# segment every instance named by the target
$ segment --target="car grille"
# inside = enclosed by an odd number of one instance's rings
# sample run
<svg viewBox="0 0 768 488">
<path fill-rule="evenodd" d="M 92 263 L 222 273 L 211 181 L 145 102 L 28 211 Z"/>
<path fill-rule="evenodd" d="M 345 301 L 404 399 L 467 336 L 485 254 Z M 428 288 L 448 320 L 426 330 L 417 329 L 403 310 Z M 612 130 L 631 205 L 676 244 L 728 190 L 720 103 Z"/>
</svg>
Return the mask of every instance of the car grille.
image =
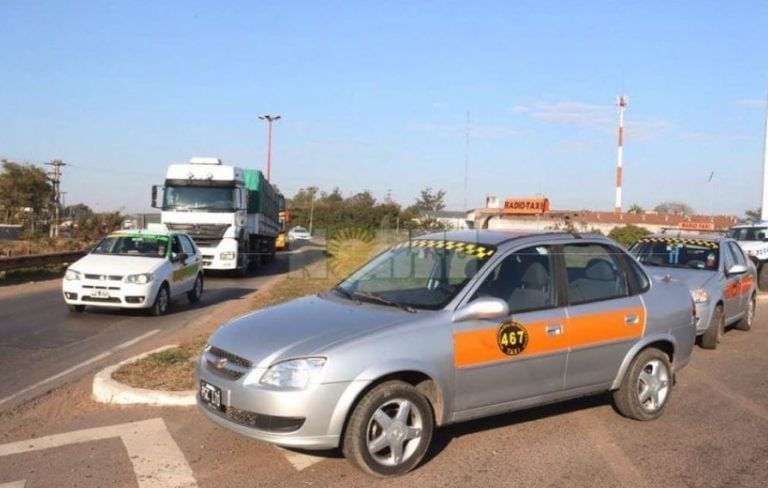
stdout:
<svg viewBox="0 0 768 488">
<path fill-rule="evenodd" d="M 119 275 L 109 275 L 89 274 L 85 274 L 85 278 L 90 280 L 103 281 L 122 281 L 124 277 Z"/>
<path fill-rule="evenodd" d="M 205 365 L 210 372 L 220 377 L 234 381 L 239 379 L 246 374 L 252 366 L 252 362 L 246 359 L 213 346 L 211 346 L 204 354 Z"/>
<path fill-rule="evenodd" d="M 219 410 L 214 408 L 208 407 L 209 411 L 232 422 L 248 427 L 266 431 L 284 433 L 296 431 L 302 427 L 305 421 L 304 417 L 282 417 L 259 414 L 229 406 Z"/>
<path fill-rule="evenodd" d="M 109 290 L 113 290 L 117 291 L 120 290 L 120 287 L 110 286 L 87 285 L 82 285 L 83 290 L 84 289 L 94 289 Z"/>
<path fill-rule="evenodd" d="M 122 303 L 120 298 L 118 297 L 98 298 L 85 295 L 81 297 L 82 302 L 83 301 L 93 302 L 114 303 Z"/>
</svg>

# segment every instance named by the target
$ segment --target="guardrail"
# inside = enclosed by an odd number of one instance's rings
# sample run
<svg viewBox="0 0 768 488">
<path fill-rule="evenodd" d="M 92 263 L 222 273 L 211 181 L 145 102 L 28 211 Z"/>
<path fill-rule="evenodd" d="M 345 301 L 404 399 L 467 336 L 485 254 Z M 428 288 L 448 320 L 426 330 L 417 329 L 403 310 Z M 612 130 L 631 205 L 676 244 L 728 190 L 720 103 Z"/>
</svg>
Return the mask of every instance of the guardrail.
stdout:
<svg viewBox="0 0 768 488">
<path fill-rule="evenodd" d="M 0 272 L 11 271 L 33 267 L 74 262 L 86 254 L 86 251 L 67 251 L 54 253 L 27 255 L 4 257 L 0 257 Z"/>
</svg>

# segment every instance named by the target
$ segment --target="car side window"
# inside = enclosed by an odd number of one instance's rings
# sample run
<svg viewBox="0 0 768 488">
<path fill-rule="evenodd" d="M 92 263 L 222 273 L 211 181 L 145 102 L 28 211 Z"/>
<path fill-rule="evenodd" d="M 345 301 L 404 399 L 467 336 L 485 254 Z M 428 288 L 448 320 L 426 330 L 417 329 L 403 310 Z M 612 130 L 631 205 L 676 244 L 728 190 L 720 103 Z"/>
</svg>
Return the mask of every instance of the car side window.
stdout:
<svg viewBox="0 0 768 488">
<path fill-rule="evenodd" d="M 746 261 L 743 253 L 741 249 L 733 242 L 728 242 L 728 248 L 731 254 L 731 256 L 735 264 L 743 265 L 746 266 Z"/>
<path fill-rule="evenodd" d="M 173 255 L 177 255 L 183 252 L 183 248 L 182 247 L 178 236 L 174 235 L 172 238 L 172 251 Z"/>
<path fill-rule="evenodd" d="M 628 292 L 627 281 L 616 255 L 608 247 L 597 244 L 568 244 L 563 247 L 568 283 L 568 289 L 569 303 L 576 304 L 610 299 L 627 296 Z"/>
<path fill-rule="evenodd" d="M 187 236 L 179 236 L 181 243 L 183 251 L 183 252 L 189 256 L 191 256 L 195 255 L 195 250 L 193 245 Z"/>
<path fill-rule="evenodd" d="M 726 271 L 730 269 L 736 262 L 732 252 L 727 246 L 721 246 L 722 254 L 724 269 Z"/>
<path fill-rule="evenodd" d="M 476 292 L 475 297 L 493 297 L 501 299 L 507 302 L 511 313 L 551 308 L 556 304 L 556 288 L 555 284 L 553 260 L 550 248 L 546 246 L 536 246 L 515 252 L 504 258 L 501 263 L 497 265 L 485 279 Z"/>
</svg>

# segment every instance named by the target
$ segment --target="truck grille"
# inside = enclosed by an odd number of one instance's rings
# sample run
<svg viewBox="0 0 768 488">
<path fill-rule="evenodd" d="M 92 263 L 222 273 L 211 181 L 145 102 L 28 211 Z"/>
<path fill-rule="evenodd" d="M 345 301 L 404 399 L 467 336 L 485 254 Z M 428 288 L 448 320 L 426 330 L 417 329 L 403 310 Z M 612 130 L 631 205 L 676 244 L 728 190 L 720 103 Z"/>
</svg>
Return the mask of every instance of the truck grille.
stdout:
<svg viewBox="0 0 768 488">
<path fill-rule="evenodd" d="M 165 225 L 171 230 L 184 232 L 191 236 L 199 247 L 217 247 L 223 236 L 229 226 L 228 224 L 195 224 L 169 223 Z"/>
</svg>

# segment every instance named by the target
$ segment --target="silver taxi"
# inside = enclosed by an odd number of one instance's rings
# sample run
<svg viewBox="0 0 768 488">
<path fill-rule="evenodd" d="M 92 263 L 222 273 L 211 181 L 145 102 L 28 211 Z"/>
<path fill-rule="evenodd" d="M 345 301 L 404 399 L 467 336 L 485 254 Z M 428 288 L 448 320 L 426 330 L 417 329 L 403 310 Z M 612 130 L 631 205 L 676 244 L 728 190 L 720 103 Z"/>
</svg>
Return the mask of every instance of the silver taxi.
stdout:
<svg viewBox="0 0 768 488">
<path fill-rule="evenodd" d="M 719 236 L 661 234 L 643 238 L 631 246 L 630 251 L 643 265 L 648 266 L 652 274 L 668 275 L 687 284 L 696 305 L 697 325 L 697 334 L 701 336 L 701 347 L 715 349 L 721 340 L 726 326 L 733 324 L 739 330 L 751 330 L 756 307 L 757 273 L 754 265 L 747 257 L 735 240 Z"/>
<path fill-rule="evenodd" d="M 639 264 L 613 241 L 601 236 L 558 233 L 529 234 L 488 231 L 458 231 L 429 235 L 399 244 L 374 258 L 330 291 L 254 312 L 223 325 L 212 335 L 199 361 L 199 407 L 210 420 L 236 433 L 287 447 L 318 449 L 341 447 L 346 457 L 363 470 L 377 476 L 401 475 L 419 465 L 437 427 L 575 397 L 611 391 L 618 411 L 637 421 L 656 419 L 668 403 L 675 374 L 688 363 L 694 342 L 693 303 L 686 285 L 672 281 L 652 281 Z"/>
</svg>

